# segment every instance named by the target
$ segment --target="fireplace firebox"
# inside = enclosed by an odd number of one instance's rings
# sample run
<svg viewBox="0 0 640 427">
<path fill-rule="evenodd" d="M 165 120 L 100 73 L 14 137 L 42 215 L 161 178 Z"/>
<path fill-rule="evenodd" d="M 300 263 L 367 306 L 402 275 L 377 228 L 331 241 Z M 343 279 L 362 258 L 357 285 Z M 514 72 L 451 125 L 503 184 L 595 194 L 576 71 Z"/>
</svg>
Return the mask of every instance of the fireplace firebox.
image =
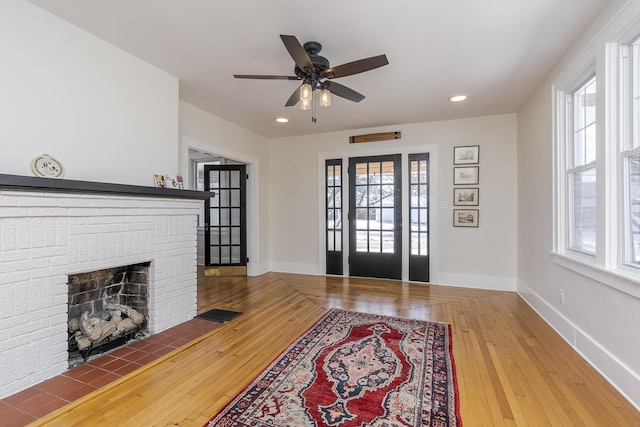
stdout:
<svg viewBox="0 0 640 427">
<path fill-rule="evenodd" d="M 123 345 L 133 338 L 138 338 L 147 334 L 148 308 L 149 262 L 147 262 L 82 273 L 69 275 L 68 288 L 68 341 L 69 367 L 78 366 L 93 354 L 101 353 Z"/>
</svg>

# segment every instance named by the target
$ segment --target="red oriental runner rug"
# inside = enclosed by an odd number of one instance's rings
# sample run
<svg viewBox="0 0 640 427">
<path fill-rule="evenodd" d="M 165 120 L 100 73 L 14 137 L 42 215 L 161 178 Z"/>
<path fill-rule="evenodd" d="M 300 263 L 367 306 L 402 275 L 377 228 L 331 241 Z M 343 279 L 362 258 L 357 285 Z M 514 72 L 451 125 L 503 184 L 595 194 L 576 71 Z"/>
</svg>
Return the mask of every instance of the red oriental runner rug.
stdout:
<svg viewBox="0 0 640 427">
<path fill-rule="evenodd" d="M 454 363 L 451 351 L 451 327 L 447 324 L 332 309 L 286 350 L 245 389 L 205 425 L 206 427 L 261 426 L 335 426 L 344 427 L 367 426 L 389 427 L 394 426 L 411 426 L 458 427 L 462 425 L 459 413 L 459 400 Z"/>
</svg>

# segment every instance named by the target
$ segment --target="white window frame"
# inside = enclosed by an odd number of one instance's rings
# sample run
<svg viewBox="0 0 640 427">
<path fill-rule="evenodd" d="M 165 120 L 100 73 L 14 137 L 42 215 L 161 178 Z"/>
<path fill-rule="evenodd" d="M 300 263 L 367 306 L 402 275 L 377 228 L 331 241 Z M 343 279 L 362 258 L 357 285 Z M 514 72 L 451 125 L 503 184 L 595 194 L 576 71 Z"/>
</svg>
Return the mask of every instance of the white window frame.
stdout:
<svg viewBox="0 0 640 427">
<path fill-rule="evenodd" d="M 553 152 L 554 175 L 553 236 L 552 258 L 555 263 L 640 299 L 640 265 L 627 262 L 625 250 L 630 241 L 627 235 L 628 217 L 625 211 L 627 194 L 626 163 L 628 156 L 640 153 L 640 148 L 631 148 L 628 141 L 636 135 L 640 135 L 640 122 L 634 129 L 633 104 L 629 96 L 633 75 L 628 71 L 629 46 L 640 37 L 640 5 L 633 6 L 633 14 L 619 14 L 610 24 L 607 30 L 600 33 L 569 63 L 552 84 Z M 567 182 L 569 169 L 567 144 L 570 139 L 568 118 L 566 113 L 567 99 L 594 72 L 596 76 L 597 92 L 596 123 L 597 133 L 596 166 L 597 199 L 596 232 L 596 255 L 590 255 L 569 249 L 568 229 L 569 225 L 569 192 Z"/>
<path fill-rule="evenodd" d="M 597 164 L 595 159 L 587 163 L 575 164 L 576 134 L 576 130 L 574 125 L 576 121 L 576 110 L 575 101 L 576 93 L 584 88 L 594 80 L 597 88 L 597 79 L 594 72 L 577 85 L 566 97 L 565 118 L 566 128 L 564 145 L 567 153 L 566 168 L 564 172 L 566 175 L 566 192 L 567 214 L 566 218 L 567 246 L 567 250 L 578 252 L 588 256 L 595 256 L 597 249 L 597 238 L 593 252 L 585 249 L 576 247 L 574 236 L 576 231 L 574 221 L 575 216 L 573 204 L 575 204 L 573 180 L 577 174 L 591 170 L 597 172 Z M 596 121 L 596 130 L 597 128 L 597 119 Z"/>
</svg>

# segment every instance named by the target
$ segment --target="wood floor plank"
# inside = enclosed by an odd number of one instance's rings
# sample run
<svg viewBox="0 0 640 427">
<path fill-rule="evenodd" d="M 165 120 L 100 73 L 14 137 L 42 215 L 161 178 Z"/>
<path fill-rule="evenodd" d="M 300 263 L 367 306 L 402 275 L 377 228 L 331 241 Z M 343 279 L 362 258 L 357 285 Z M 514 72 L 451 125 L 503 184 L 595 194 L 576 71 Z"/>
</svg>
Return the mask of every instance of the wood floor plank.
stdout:
<svg viewBox="0 0 640 427">
<path fill-rule="evenodd" d="M 465 426 L 640 426 L 640 413 L 629 403 L 592 368 L 515 293 L 404 283 L 394 281 L 270 273 L 257 277 L 198 277 L 198 313 L 215 308 L 239 311 L 243 314 L 215 330 L 210 335 L 171 354 L 155 364 L 138 370 L 34 423 L 41 426 L 201 426 L 239 392 L 289 345 L 332 307 L 425 320 L 443 321 L 452 324 L 453 355 L 457 369 L 462 419 Z"/>
</svg>

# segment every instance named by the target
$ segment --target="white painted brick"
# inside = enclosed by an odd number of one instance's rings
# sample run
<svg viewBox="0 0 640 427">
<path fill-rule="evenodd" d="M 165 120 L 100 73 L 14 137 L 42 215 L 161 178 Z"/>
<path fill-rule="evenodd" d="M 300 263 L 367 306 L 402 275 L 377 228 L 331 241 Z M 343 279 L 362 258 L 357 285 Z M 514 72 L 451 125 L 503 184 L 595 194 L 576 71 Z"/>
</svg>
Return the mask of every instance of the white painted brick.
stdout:
<svg viewBox="0 0 640 427">
<path fill-rule="evenodd" d="M 16 357 L 13 351 L 9 351 L 0 353 L 0 370 L 4 375 L 0 379 L 0 386 L 3 386 L 9 384 L 15 376 L 15 372 L 14 367 Z"/>
<path fill-rule="evenodd" d="M 10 284 L 14 286 L 16 283 L 28 281 L 30 272 L 27 270 L 22 270 L 24 271 L 9 272 L 0 276 L 0 285 Z"/>
<path fill-rule="evenodd" d="M 7 264 L 11 263 L 15 261 L 25 260 L 29 259 L 31 254 L 29 249 L 23 249 L 21 250 L 9 250 L 0 252 L 0 263 Z"/>
<path fill-rule="evenodd" d="M 64 211 L 59 208 L 53 207 L 32 207 L 28 209 L 27 216 L 32 217 L 52 217 L 65 216 Z"/>
<path fill-rule="evenodd" d="M 26 217 L 24 218 L 20 218 L 16 220 L 16 225 L 17 247 L 20 249 L 30 248 L 31 238 L 30 219 Z"/>
<path fill-rule="evenodd" d="M 19 200 L 20 202 L 21 197 L 17 196 L 14 192 L 9 192 L 1 190 L 0 191 L 0 206 L 15 206 L 19 205 Z"/>
<path fill-rule="evenodd" d="M 0 220 L 0 226 L 2 230 L 2 240 L 1 242 L 3 251 L 9 251 L 17 249 L 17 220 L 12 218 L 10 219 L 4 219 Z"/>
<path fill-rule="evenodd" d="M 68 245 L 68 218 L 56 218 L 56 230 L 55 236 L 57 245 Z"/>
<path fill-rule="evenodd" d="M 42 218 L 42 234 L 43 244 L 46 246 L 56 246 L 56 218 Z"/>
<path fill-rule="evenodd" d="M 64 248 L 60 247 L 37 247 L 31 249 L 31 258 L 35 260 L 39 258 L 46 258 L 48 259 L 54 256 L 62 255 L 66 252 Z"/>
<path fill-rule="evenodd" d="M 10 317 L 15 315 L 14 309 L 15 291 L 13 286 L 6 285 L 2 285 L 0 288 L 0 319 L 6 319 Z M 0 323 L 0 324 L 4 324 L 5 322 Z"/>
<path fill-rule="evenodd" d="M 42 307 L 41 303 L 42 295 L 41 287 L 42 289 L 42 284 L 41 280 L 30 280 L 27 287 L 29 311 L 32 312 L 36 312 Z"/>
<path fill-rule="evenodd" d="M 59 200 L 54 198 L 42 197 L 41 195 L 36 197 L 32 194 L 31 196 L 19 197 L 17 204 L 18 206 L 27 207 L 59 207 Z"/>
<path fill-rule="evenodd" d="M 10 207 L 2 206 L 4 207 L 0 207 L 0 218 L 16 218 L 25 217 L 28 215 L 28 211 L 26 208 L 14 207 Z"/>
</svg>

